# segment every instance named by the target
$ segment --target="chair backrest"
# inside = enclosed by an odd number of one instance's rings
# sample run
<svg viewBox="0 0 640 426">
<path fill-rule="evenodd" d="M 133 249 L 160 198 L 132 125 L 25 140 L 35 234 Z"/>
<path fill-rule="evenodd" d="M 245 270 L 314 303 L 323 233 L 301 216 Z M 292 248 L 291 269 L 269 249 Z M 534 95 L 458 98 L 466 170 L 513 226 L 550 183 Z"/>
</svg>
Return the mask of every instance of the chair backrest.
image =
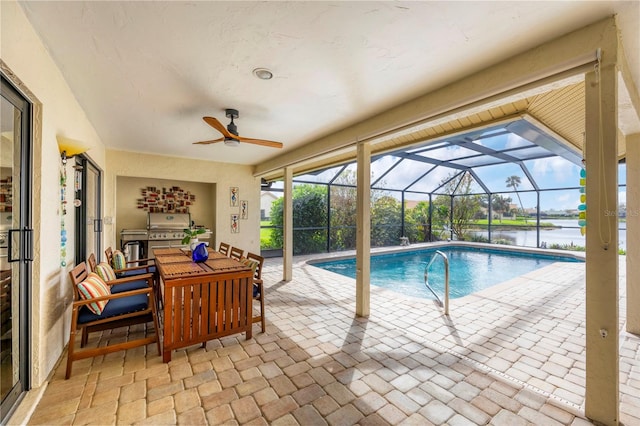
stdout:
<svg viewBox="0 0 640 426">
<path fill-rule="evenodd" d="M 260 280 L 261 278 L 261 273 L 263 266 L 264 261 L 264 257 L 255 254 L 248 251 L 247 255 L 247 259 L 249 259 L 258 262 L 258 266 L 256 268 L 254 276 L 254 279 Z"/>
<path fill-rule="evenodd" d="M 230 253 L 231 246 L 229 244 L 222 242 L 220 242 L 218 252 L 225 255 L 225 256 L 229 257 Z"/>
<path fill-rule="evenodd" d="M 232 247 L 229 255 L 232 259 L 239 260 L 243 257 L 244 253 L 244 250 L 236 247 Z"/>
<path fill-rule="evenodd" d="M 89 273 L 87 269 L 87 263 L 81 262 L 72 269 L 69 273 L 70 278 L 73 284 L 74 296 L 75 300 L 80 300 L 80 297 L 77 286 L 87 278 Z"/>
<path fill-rule="evenodd" d="M 92 253 L 91 253 L 88 258 L 87 261 L 89 267 L 89 271 L 94 272 L 96 271 L 97 262 L 94 254 Z"/>
<path fill-rule="evenodd" d="M 113 263 L 113 252 L 111 247 L 108 247 L 105 251 L 106 260 L 109 265 L 112 265 Z"/>
</svg>

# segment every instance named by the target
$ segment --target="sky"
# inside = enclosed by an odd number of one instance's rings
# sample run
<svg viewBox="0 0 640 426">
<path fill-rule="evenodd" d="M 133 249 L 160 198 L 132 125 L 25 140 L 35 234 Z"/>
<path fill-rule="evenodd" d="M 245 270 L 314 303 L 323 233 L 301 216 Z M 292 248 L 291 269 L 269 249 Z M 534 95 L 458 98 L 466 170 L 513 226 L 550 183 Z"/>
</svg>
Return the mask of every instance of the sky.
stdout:
<svg viewBox="0 0 640 426">
<path fill-rule="evenodd" d="M 541 190 L 559 188 L 574 188 L 569 190 L 540 191 L 541 211 L 577 209 L 580 202 L 580 171 L 581 167 L 559 156 L 522 161 L 524 165 Z M 412 191 L 427 193 L 435 190 L 446 177 L 457 170 L 413 160 L 399 157 L 390 154 L 373 161 L 371 165 L 372 181 L 375 187 L 394 189 L 408 188 Z M 520 166 L 514 163 L 496 164 L 473 167 L 474 172 L 491 191 L 512 198 L 512 203 L 519 203 L 516 193 L 507 193 L 513 190 L 505 185 L 508 176 L 520 176 L 521 184 L 518 189 L 524 209 L 535 208 L 537 203 L 536 192 L 530 192 L 534 187 Z M 522 155 L 524 159 L 530 153 L 543 153 L 547 150 L 511 133 L 487 137 L 481 137 L 470 142 L 496 150 L 511 150 L 509 154 Z M 460 146 L 441 143 L 429 144 L 430 150 L 425 152 L 413 149 L 408 149 L 431 160 L 449 160 L 459 158 L 458 163 L 471 166 L 478 159 L 477 152 Z M 298 179 L 310 182 L 327 182 L 336 176 L 343 166 L 329 168 L 323 172 L 294 177 L 294 184 Z M 619 165 L 618 184 L 623 186 L 626 182 L 626 164 Z M 417 200 L 428 199 L 428 195 L 424 195 L 406 192 L 405 200 Z M 626 187 L 621 187 L 618 193 L 619 204 L 626 204 Z M 350 174 L 355 179 L 356 165 L 352 163 L 341 173 Z M 481 186 L 476 184 L 473 188 L 473 192 L 484 192 Z M 398 199 L 399 193 L 391 192 Z M 283 187 L 276 184 L 274 188 Z"/>
</svg>

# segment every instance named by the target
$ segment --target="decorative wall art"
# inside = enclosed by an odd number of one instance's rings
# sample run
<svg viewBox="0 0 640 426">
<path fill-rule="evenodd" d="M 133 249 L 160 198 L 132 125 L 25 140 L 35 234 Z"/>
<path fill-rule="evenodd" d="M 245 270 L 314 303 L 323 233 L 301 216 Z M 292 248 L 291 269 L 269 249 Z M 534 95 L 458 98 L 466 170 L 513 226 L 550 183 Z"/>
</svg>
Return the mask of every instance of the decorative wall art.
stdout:
<svg viewBox="0 0 640 426">
<path fill-rule="evenodd" d="M 232 207 L 236 207 L 238 206 L 239 198 L 239 191 L 238 187 L 230 187 L 230 206 Z"/>
<path fill-rule="evenodd" d="M 141 194 L 143 198 L 137 199 L 137 207 L 146 211 L 154 213 L 189 213 L 189 206 L 195 204 L 196 199 L 195 195 L 176 186 L 168 188 L 159 188 L 150 186 L 141 189 Z"/>
<path fill-rule="evenodd" d="M 583 158 L 582 163 L 582 167 L 580 170 L 579 186 L 580 198 L 580 204 L 578 205 L 579 217 L 578 223 L 580 227 L 580 232 L 583 237 L 586 233 L 587 216 L 586 193 L 586 167 L 586 162 Z"/>
<path fill-rule="evenodd" d="M 231 232 L 232 234 L 236 234 L 239 233 L 239 215 L 237 214 L 231 214 L 231 221 L 230 226 Z"/>
<path fill-rule="evenodd" d="M 240 203 L 240 219 L 244 220 L 248 219 L 248 201 L 246 200 L 241 200 Z"/>
<path fill-rule="evenodd" d="M 67 203 L 66 198 L 67 177 L 66 168 L 66 164 L 62 163 L 60 171 L 60 211 L 61 221 L 60 242 L 61 240 L 60 249 L 60 266 L 64 268 L 66 265 L 66 260 L 67 252 L 66 248 L 67 238 L 67 232 L 65 228 L 65 220 Z"/>
</svg>

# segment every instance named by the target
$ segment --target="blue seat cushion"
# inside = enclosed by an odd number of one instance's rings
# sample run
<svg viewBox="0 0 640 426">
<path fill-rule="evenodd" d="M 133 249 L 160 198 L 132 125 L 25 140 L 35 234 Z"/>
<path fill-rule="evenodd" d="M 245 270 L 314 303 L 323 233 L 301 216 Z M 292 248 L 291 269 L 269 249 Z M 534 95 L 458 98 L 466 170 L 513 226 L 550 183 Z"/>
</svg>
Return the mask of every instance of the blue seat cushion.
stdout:
<svg viewBox="0 0 640 426">
<path fill-rule="evenodd" d="M 156 272 L 156 268 L 155 266 L 151 266 L 150 265 L 148 273 L 145 269 L 134 270 L 121 272 L 117 273 L 117 276 L 120 278 L 139 275 L 149 273 L 154 273 Z"/>
<path fill-rule="evenodd" d="M 115 284 L 111 286 L 111 294 L 121 293 L 127 291 L 136 290 L 141 289 L 149 287 L 148 286 L 147 280 L 138 280 L 119 284 Z"/>
<path fill-rule="evenodd" d="M 93 313 L 85 306 L 80 309 L 78 317 L 78 324 L 84 324 L 93 321 L 139 311 L 147 309 L 148 305 L 148 294 L 141 294 L 114 299 L 109 300 L 100 316 Z"/>
</svg>

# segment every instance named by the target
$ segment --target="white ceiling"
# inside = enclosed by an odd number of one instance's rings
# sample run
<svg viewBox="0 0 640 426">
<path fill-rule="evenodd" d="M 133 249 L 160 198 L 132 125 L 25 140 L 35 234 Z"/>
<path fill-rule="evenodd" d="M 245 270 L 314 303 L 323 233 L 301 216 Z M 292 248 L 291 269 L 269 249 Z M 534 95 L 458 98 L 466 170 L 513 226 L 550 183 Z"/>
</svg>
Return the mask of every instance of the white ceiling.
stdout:
<svg viewBox="0 0 640 426">
<path fill-rule="evenodd" d="M 636 85 L 640 85 L 640 2 L 553 1 L 393 2 L 109 2 L 29 1 L 20 3 L 102 140 L 108 148 L 254 165 L 334 132 L 533 47 L 618 12 L 624 46 Z M 225 125 L 224 108 L 240 109 L 240 117 L 236 122 L 241 136 L 284 142 L 283 150 L 247 145 L 235 148 L 222 145 L 192 145 L 197 141 L 217 138 L 221 135 L 202 120 L 203 115 L 215 116 Z M 252 75 L 253 68 L 268 67 L 274 74 L 273 80 L 262 81 Z"/>
</svg>

